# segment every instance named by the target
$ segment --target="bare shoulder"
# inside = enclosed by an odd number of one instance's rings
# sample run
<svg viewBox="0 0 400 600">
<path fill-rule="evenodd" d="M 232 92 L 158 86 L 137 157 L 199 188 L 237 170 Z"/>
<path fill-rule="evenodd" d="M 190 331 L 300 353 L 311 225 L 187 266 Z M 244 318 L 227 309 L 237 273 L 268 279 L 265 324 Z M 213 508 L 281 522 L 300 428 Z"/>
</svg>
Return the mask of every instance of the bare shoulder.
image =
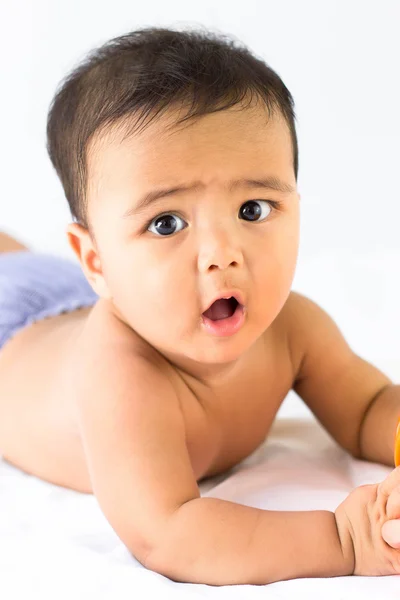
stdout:
<svg viewBox="0 0 400 600">
<path fill-rule="evenodd" d="M 301 368 L 306 356 L 311 337 L 321 337 L 326 331 L 326 326 L 328 320 L 333 322 L 324 310 L 315 302 L 306 296 L 296 291 L 291 290 L 286 302 L 279 315 L 279 326 L 282 335 L 284 334 L 287 340 L 287 345 L 292 365 L 293 378 L 294 382 L 299 376 L 301 372 Z"/>
<path fill-rule="evenodd" d="M 163 380 L 171 386 L 171 379 L 168 375 L 161 356 L 154 348 L 127 325 L 118 319 L 105 301 L 99 300 L 76 337 L 70 363 L 75 383 L 75 393 L 73 397 L 80 398 L 86 389 L 86 396 L 95 396 L 99 388 L 108 389 L 116 385 L 139 391 L 142 383 L 137 371 L 145 366 L 146 372 L 160 385 Z M 87 393 L 90 387 L 91 393 Z"/>
<path fill-rule="evenodd" d="M 305 379 L 311 381 L 315 379 L 316 375 L 322 368 L 324 357 L 328 356 L 331 366 L 345 364 L 352 360 L 354 354 L 338 326 L 330 314 L 316 302 L 298 292 L 292 290 L 282 311 L 283 321 L 287 330 L 288 346 L 290 350 L 294 376 L 294 385 Z"/>
</svg>

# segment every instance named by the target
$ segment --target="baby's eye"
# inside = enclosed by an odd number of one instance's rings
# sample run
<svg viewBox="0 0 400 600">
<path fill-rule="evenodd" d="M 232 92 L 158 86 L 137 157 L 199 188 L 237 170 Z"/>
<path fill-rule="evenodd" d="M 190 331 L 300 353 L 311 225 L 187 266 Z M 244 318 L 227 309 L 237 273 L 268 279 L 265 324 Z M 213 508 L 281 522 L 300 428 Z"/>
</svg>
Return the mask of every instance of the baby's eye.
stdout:
<svg viewBox="0 0 400 600">
<path fill-rule="evenodd" d="M 262 200 L 250 200 L 243 204 L 240 209 L 240 214 L 245 216 L 244 220 L 255 221 L 263 220 L 268 216 L 272 209 L 273 208 L 280 204 L 278 202 Z M 176 227 L 177 220 L 184 222 L 180 217 L 172 213 L 157 216 L 151 221 L 147 230 L 151 231 L 150 228 L 154 222 L 154 228 L 152 232 L 167 237 L 179 230 Z M 257 205 L 261 203 L 261 208 Z"/>
<path fill-rule="evenodd" d="M 176 215 L 170 214 L 165 214 L 155 217 L 151 222 L 148 230 L 150 230 L 150 226 L 154 223 L 154 228 L 157 228 L 153 232 L 159 234 L 164 237 L 176 232 L 177 231 L 176 226 L 177 218 L 183 222 L 185 222 Z"/>
<path fill-rule="evenodd" d="M 249 220 L 252 221 L 264 220 L 272 210 L 271 206 L 275 203 L 271 201 L 259 200 L 251 200 L 242 205 L 239 213 L 246 215 L 246 218 L 249 217 Z M 264 203 L 265 206 L 260 208 L 256 203 Z M 258 217 L 261 213 L 261 218 Z"/>
</svg>

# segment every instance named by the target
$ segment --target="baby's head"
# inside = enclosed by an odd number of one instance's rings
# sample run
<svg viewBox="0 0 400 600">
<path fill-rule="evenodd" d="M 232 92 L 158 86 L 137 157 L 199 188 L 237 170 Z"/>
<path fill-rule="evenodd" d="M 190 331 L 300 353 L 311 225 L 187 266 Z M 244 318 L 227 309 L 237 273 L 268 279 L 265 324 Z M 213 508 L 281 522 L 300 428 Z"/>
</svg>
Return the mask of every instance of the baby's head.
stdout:
<svg viewBox="0 0 400 600">
<path fill-rule="evenodd" d="M 63 185 L 74 222 L 67 227 L 68 239 L 92 288 L 109 303 L 116 315 L 171 361 L 194 372 L 199 365 L 233 365 L 261 336 L 281 310 L 289 294 L 297 260 L 299 240 L 299 196 L 297 192 L 298 154 L 293 97 L 278 75 L 261 60 L 225 36 L 202 31 L 147 28 L 116 38 L 89 54 L 88 58 L 66 78 L 54 99 L 48 116 L 48 153 Z M 245 324 L 232 336 L 216 337 L 206 332 L 202 323 L 202 314 L 219 292 L 233 288 L 240 290 L 245 300 Z"/>
</svg>

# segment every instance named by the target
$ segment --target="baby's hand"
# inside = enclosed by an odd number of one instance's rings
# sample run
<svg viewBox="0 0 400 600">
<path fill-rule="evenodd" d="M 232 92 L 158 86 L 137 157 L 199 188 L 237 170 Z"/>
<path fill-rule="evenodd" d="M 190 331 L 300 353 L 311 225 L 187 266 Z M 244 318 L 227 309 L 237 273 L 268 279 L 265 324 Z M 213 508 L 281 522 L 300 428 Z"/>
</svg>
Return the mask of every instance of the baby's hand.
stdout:
<svg viewBox="0 0 400 600">
<path fill-rule="evenodd" d="M 400 484 L 397 478 L 396 486 L 389 493 L 386 506 L 386 512 L 388 520 L 384 524 L 382 528 L 382 538 L 392 547 L 399 550 L 400 554 Z M 399 471 L 400 467 L 398 467 L 394 472 Z"/>
<path fill-rule="evenodd" d="M 345 500 L 336 509 L 335 514 L 341 539 L 345 540 L 348 533 L 350 536 L 354 552 L 354 575 L 371 576 L 393 575 L 400 574 L 400 467 L 396 467 L 386 479 L 379 484 L 364 485 L 353 490 Z"/>
</svg>

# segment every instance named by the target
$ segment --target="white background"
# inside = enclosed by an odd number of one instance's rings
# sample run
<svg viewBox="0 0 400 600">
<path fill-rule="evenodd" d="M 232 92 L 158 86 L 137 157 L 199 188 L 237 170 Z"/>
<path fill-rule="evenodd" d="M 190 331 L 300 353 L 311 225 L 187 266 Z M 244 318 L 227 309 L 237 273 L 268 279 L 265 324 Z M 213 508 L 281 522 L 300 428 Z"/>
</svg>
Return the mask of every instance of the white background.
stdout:
<svg viewBox="0 0 400 600">
<path fill-rule="evenodd" d="M 1 127 L 0 163 L 0 226 L 35 249 L 73 257 L 64 232 L 70 217 L 64 194 L 45 151 L 46 114 L 58 83 L 90 49 L 118 35 L 143 26 L 204 25 L 238 37 L 277 71 L 293 95 L 296 105 L 300 158 L 298 187 L 301 194 L 301 241 L 298 268 L 292 287 L 317 301 L 337 322 L 353 349 L 400 382 L 399 272 L 400 244 L 398 233 L 400 206 L 398 177 L 400 161 L 400 1 L 256 0 L 202 0 L 195 2 L 180 0 L 135 2 L 131 0 L 0 0 L 0 105 Z M 31 599 L 90 600 L 117 597 L 121 600 L 136 598 L 262 598 L 353 599 L 398 598 L 398 581 L 388 577 L 309 579 L 285 581 L 265 587 L 182 585 L 138 566 L 110 529 L 94 497 L 66 490 L 25 474 L 0 459 L 0 595 L 8 600 Z M 276 420 L 280 433 L 259 458 L 226 478 L 219 486 L 215 481 L 209 495 L 267 509 L 292 510 L 334 509 L 353 487 L 382 480 L 386 474 L 384 466 L 352 459 L 319 438 L 321 431 L 301 427 L 297 421 Z M 283 413 L 293 408 L 285 402 Z"/>
<path fill-rule="evenodd" d="M 91 49 L 113 37 L 144 26 L 204 26 L 237 37 L 275 69 L 294 96 L 297 119 L 300 164 L 298 186 L 301 197 L 301 239 L 298 268 L 292 287 L 318 302 L 335 320 L 354 350 L 400 382 L 400 362 L 399 273 L 400 243 L 398 233 L 400 213 L 399 176 L 400 154 L 400 3 L 396 0 L 368 1 L 364 0 L 320 1 L 272 0 L 237 2 L 208 0 L 192 3 L 177 0 L 137 2 L 125 0 L 58 0 L 3 0 L 0 9 L 1 92 L 0 97 L 1 133 L 1 157 L 0 228 L 14 235 L 34 249 L 73 257 L 65 235 L 65 227 L 70 217 L 63 191 L 47 155 L 45 133 L 47 112 L 58 83 Z"/>
</svg>

